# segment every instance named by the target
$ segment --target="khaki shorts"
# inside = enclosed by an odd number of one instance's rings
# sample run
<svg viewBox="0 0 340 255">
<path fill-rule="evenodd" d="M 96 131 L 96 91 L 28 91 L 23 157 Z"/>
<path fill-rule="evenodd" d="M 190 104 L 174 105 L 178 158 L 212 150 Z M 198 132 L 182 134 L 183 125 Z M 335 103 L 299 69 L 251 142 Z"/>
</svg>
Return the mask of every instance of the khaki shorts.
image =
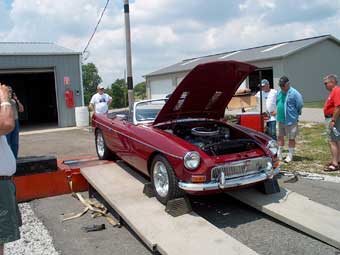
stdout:
<svg viewBox="0 0 340 255">
<path fill-rule="evenodd" d="M 21 216 L 16 199 L 16 190 L 13 181 L 9 180 L 0 180 L 0 245 L 20 239 L 20 235 L 19 228 L 22 225 Z"/>
<path fill-rule="evenodd" d="M 340 141 L 340 136 L 335 136 L 334 132 L 329 128 L 329 125 L 332 119 L 333 118 L 325 118 L 325 125 L 327 137 L 328 141 Z M 335 126 L 339 132 L 340 130 L 340 118 L 338 118 L 335 124 Z"/>
<path fill-rule="evenodd" d="M 295 140 L 298 134 L 298 123 L 297 123 L 287 126 L 283 123 L 280 123 L 279 121 L 278 127 L 279 125 L 278 136 L 288 136 L 288 139 L 291 140 Z"/>
</svg>

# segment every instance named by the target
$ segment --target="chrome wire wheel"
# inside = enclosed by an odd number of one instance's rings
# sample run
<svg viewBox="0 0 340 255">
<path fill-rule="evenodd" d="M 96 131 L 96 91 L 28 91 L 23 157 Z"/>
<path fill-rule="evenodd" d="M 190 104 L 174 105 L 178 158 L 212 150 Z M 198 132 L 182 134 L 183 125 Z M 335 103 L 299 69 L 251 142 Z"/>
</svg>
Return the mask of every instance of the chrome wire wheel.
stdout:
<svg viewBox="0 0 340 255">
<path fill-rule="evenodd" d="M 97 144 L 97 151 L 100 158 L 104 157 L 105 149 L 105 145 L 102 133 L 100 132 L 98 132 L 97 135 L 96 146 Z"/>
<path fill-rule="evenodd" d="M 158 161 L 154 164 L 153 175 L 154 185 L 157 193 L 162 197 L 166 197 L 168 195 L 169 189 L 169 178 L 168 173 L 166 167 L 164 163 L 160 161 Z"/>
</svg>

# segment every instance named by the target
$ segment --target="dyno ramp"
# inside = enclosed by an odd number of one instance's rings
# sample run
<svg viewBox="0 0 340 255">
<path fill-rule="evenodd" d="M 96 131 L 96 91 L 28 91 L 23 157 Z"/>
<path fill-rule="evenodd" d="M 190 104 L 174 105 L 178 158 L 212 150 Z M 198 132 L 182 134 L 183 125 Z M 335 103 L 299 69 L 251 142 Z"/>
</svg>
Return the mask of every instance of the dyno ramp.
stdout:
<svg viewBox="0 0 340 255">
<path fill-rule="evenodd" d="M 281 187 L 281 192 L 269 195 L 265 195 L 254 189 L 245 189 L 227 193 L 236 199 L 241 201 L 246 204 L 259 210 L 266 214 L 295 228 L 313 237 L 340 249 L 340 212 L 336 210 L 313 201 L 308 198 L 297 193 Z"/>
<path fill-rule="evenodd" d="M 194 255 L 207 254 L 252 255 L 257 253 L 231 237 L 195 213 L 187 214 L 177 217 L 173 217 L 166 213 L 163 205 L 158 202 L 155 198 L 149 198 L 143 194 L 143 184 L 115 163 L 110 164 L 84 168 L 80 171 L 90 184 L 110 205 L 145 243 L 150 249 L 159 251 L 162 254 L 196 254 Z"/>
</svg>

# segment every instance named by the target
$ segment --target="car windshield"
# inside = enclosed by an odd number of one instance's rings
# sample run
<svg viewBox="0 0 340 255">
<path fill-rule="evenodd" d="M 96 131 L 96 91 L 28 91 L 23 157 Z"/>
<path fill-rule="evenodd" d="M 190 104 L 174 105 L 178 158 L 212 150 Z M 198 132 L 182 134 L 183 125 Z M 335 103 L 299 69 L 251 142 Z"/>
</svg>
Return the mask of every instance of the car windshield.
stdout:
<svg viewBox="0 0 340 255">
<path fill-rule="evenodd" d="M 165 99 L 161 99 L 159 100 L 155 100 L 144 102 L 137 103 L 135 109 L 135 115 L 136 121 L 140 122 L 141 121 L 154 121 L 157 115 L 164 105 L 166 101 Z"/>
</svg>

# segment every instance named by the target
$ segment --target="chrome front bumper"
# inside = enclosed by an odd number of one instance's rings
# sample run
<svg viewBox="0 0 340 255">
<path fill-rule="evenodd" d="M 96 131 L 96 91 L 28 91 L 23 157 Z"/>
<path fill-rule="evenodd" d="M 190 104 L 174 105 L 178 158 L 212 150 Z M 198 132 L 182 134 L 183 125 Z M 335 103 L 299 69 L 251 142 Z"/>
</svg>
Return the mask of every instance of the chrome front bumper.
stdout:
<svg viewBox="0 0 340 255">
<path fill-rule="evenodd" d="M 211 182 L 207 183 L 197 183 L 179 182 L 178 184 L 180 188 L 186 191 L 205 191 L 223 189 L 232 188 L 236 187 L 250 184 L 262 181 L 269 179 L 271 179 L 276 175 L 279 173 L 280 169 L 279 167 L 269 172 L 264 172 L 245 176 L 227 180 L 221 181 L 220 182 L 216 181 Z"/>
</svg>

